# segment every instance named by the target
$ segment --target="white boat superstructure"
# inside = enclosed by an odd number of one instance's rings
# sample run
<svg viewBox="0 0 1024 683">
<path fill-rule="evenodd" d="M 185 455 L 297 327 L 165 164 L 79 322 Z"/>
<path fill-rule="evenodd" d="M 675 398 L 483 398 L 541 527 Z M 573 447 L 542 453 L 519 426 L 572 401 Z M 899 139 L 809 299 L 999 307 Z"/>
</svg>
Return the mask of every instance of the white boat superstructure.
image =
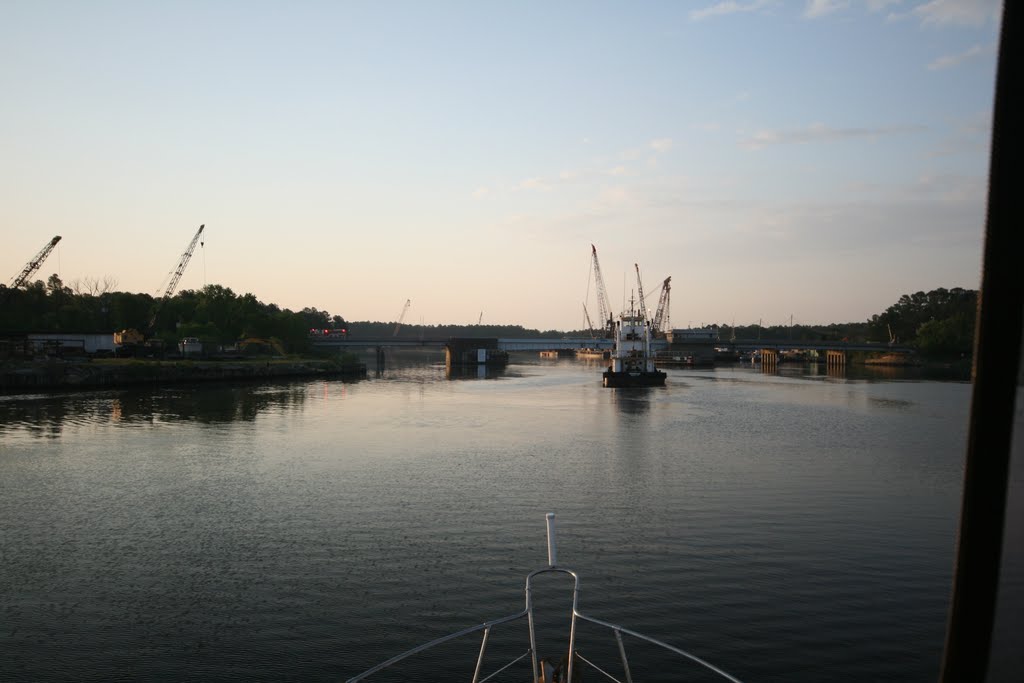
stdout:
<svg viewBox="0 0 1024 683">
<path fill-rule="evenodd" d="M 579 609 L 580 578 L 574 570 L 557 565 L 553 512 L 546 515 L 548 542 L 548 565 L 532 572 L 526 577 L 525 606 L 522 611 L 462 630 L 420 645 L 375 666 L 349 679 L 347 683 L 356 683 L 413 656 L 447 642 L 482 631 L 482 641 L 470 682 L 477 683 L 493 680 L 500 674 L 508 672 L 506 680 L 522 680 L 522 673 L 514 677 L 511 669 L 529 659 L 533 683 L 545 683 L 579 681 L 584 670 L 591 670 L 616 683 L 632 683 L 624 636 L 635 638 L 675 654 L 719 676 L 724 680 L 740 683 L 738 679 L 691 653 L 624 627 L 585 615 Z M 532 586 L 535 576 L 549 573 L 560 573 L 573 577 L 572 608 L 568 639 L 568 652 L 573 655 L 564 657 L 559 661 L 539 657 L 532 596 Z M 489 636 L 495 627 L 525 618 L 528 624 L 528 650 L 484 675 L 484 666 Z M 611 631 L 615 639 L 622 669 L 621 679 L 583 656 L 577 648 L 577 627 L 580 622 L 586 622 Z M 430 679 L 430 675 L 419 675 L 420 680 Z"/>
<path fill-rule="evenodd" d="M 651 347 L 651 325 L 642 312 L 637 310 L 631 299 L 629 312 L 623 312 L 613 324 L 614 346 L 610 356 L 610 365 L 603 375 L 603 386 L 608 387 L 645 386 L 661 386 L 665 383 L 666 374 L 656 368 Z"/>
</svg>

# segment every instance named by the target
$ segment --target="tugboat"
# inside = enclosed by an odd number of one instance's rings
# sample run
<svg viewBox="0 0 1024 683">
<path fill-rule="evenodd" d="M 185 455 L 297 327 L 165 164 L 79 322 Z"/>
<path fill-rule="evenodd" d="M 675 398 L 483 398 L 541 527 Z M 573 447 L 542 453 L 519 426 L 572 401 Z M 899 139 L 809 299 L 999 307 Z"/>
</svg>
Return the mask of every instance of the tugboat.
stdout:
<svg viewBox="0 0 1024 683">
<path fill-rule="evenodd" d="M 641 387 L 664 386 L 667 373 L 656 369 L 651 348 L 651 325 L 646 318 L 641 289 L 640 310 L 636 310 L 634 299 L 630 300 L 630 312 L 623 312 L 613 326 L 614 338 L 614 347 L 610 355 L 611 363 L 602 375 L 604 387 Z"/>
</svg>

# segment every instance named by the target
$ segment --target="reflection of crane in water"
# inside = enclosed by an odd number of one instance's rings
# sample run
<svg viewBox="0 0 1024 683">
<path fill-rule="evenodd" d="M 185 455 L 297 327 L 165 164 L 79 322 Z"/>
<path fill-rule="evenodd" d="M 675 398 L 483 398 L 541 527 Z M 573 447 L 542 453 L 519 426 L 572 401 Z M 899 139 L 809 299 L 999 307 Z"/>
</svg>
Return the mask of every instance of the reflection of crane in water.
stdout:
<svg viewBox="0 0 1024 683">
<path fill-rule="evenodd" d="M 395 327 L 393 334 L 393 336 L 397 336 L 403 321 L 411 304 L 411 300 L 407 299 L 404 305 Z"/>
</svg>

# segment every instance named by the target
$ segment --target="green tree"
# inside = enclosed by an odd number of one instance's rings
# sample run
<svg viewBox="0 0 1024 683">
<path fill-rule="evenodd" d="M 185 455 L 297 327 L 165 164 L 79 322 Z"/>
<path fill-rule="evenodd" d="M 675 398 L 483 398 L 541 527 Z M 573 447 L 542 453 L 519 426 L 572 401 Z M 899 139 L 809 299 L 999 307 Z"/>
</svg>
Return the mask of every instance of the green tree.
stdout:
<svg viewBox="0 0 1024 683">
<path fill-rule="evenodd" d="M 940 288 L 926 293 L 920 291 L 910 295 L 904 294 L 896 303 L 881 314 L 875 315 L 868 321 L 869 335 L 877 341 L 888 340 L 893 336 L 898 342 L 914 344 L 923 325 L 931 321 L 941 321 L 953 318 L 960 320 L 962 325 L 967 325 L 967 329 L 973 337 L 973 321 L 977 304 L 977 291 L 958 288 L 948 289 Z"/>
<path fill-rule="evenodd" d="M 963 314 L 958 314 L 951 317 L 939 320 L 931 320 L 922 324 L 917 331 L 916 344 L 921 353 L 928 356 L 940 358 L 955 358 L 969 356 L 972 350 L 974 326 L 974 317 Z"/>
</svg>

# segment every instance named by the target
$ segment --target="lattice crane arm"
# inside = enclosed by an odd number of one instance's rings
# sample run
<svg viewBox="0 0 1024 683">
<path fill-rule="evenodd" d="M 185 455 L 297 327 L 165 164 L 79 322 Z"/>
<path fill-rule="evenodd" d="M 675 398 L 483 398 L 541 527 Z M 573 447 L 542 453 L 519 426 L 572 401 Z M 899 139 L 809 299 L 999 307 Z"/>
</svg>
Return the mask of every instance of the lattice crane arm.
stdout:
<svg viewBox="0 0 1024 683">
<path fill-rule="evenodd" d="M 645 300 L 642 283 L 642 280 L 638 265 L 639 264 L 634 264 L 637 276 L 637 280 L 639 304 L 640 313 L 644 321 L 648 320 L 647 310 Z"/>
<path fill-rule="evenodd" d="M 203 223 L 199 228 L 195 235 L 180 259 L 168 285 L 163 295 L 164 299 L 169 298 L 174 292 L 191 258 L 195 248 L 203 232 L 205 226 Z"/>
<path fill-rule="evenodd" d="M 176 268 L 171 277 L 170 281 L 163 294 L 158 300 L 147 327 L 147 335 L 153 331 L 156 325 L 157 319 L 165 302 L 169 299 L 176 289 L 179 282 L 188 264 L 204 230 L 206 224 L 202 224 L 192 239 L 185 251 L 180 258 Z"/>
<path fill-rule="evenodd" d="M 403 321 L 409 308 L 411 304 L 411 299 L 407 299 L 404 305 L 401 313 L 394 329 L 393 336 L 397 336 Z"/>
<path fill-rule="evenodd" d="M 53 237 L 35 256 L 11 282 L 10 289 L 15 289 L 22 286 L 39 268 L 57 244 L 62 239 L 59 235 Z"/>
<path fill-rule="evenodd" d="M 670 304 L 670 288 L 671 275 L 664 280 L 658 305 L 653 323 L 653 327 L 655 331 L 661 331 L 667 333 L 670 326 L 669 310 Z"/>
<path fill-rule="evenodd" d="M 585 302 L 583 305 L 583 310 L 586 324 L 592 338 L 596 337 L 595 336 L 595 332 Z"/>
<path fill-rule="evenodd" d="M 596 248 L 592 243 L 592 259 L 596 290 L 599 313 L 602 325 L 605 330 L 610 329 L 612 316 L 611 312 L 611 308 L 599 264 Z"/>
</svg>

